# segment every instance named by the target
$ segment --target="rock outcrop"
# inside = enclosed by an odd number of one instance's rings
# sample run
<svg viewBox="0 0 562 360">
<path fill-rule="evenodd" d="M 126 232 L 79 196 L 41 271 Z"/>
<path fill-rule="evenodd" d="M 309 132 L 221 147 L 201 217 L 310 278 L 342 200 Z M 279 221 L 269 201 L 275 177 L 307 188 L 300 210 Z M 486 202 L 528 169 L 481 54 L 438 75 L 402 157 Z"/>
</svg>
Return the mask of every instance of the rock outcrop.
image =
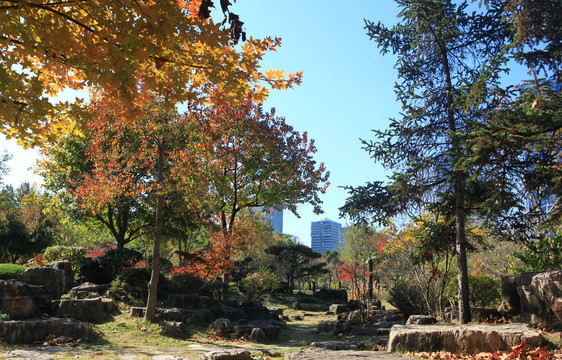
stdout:
<svg viewBox="0 0 562 360">
<path fill-rule="evenodd" d="M 39 267 L 35 268 L 29 268 L 24 271 L 21 276 L 21 281 L 31 285 L 39 285 L 44 286 L 54 299 L 59 298 L 63 293 L 66 287 L 66 277 L 65 272 L 57 268 L 51 267 Z"/>
<path fill-rule="evenodd" d="M 392 327 L 388 345 L 388 351 L 403 351 L 422 352 L 445 351 L 454 353 L 471 354 L 482 352 L 489 352 L 509 350 L 513 347 L 520 345 L 523 338 L 530 347 L 543 346 L 545 341 L 541 334 L 531 331 L 526 324 L 480 325 L 453 325 L 449 326 L 429 325 L 397 325 Z"/>
<path fill-rule="evenodd" d="M 34 285 L 30 285 L 26 283 L 15 280 L 0 280 L 0 313 L 9 314 L 11 319 L 24 319 L 39 315 L 44 309 L 52 298 L 51 294 L 47 292 L 44 286 Z"/>
<path fill-rule="evenodd" d="M 85 341 L 92 341 L 97 339 L 91 324 L 78 321 L 74 319 L 48 318 L 50 319 L 38 319 L 18 320 L 4 321 L 0 322 L 0 338 L 9 343 L 18 343 L 22 344 L 32 343 L 43 340 L 49 336 L 70 336 L 75 339 L 81 339 Z"/>
</svg>

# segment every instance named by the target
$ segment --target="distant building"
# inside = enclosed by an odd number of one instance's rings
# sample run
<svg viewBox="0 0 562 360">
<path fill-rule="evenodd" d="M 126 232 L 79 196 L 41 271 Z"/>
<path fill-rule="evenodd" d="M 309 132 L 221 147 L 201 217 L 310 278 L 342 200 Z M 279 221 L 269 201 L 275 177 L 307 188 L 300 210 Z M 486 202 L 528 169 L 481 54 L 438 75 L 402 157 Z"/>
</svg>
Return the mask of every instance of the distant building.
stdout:
<svg viewBox="0 0 562 360">
<path fill-rule="evenodd" d="M 283 233 L 283 209 L 279 210 L 278 210 L 271 208 L 270 209 L 262 208 L 262 210 L 264 213 L 266 218 L 271 224 L 274 230 L 280 233 Z"/>
<path fill-rule="evenodd" d="M 322 253 L 328 250 L 332 251 L 335 250 L 340 251 L 343 246 L 343 233 L 345 229 L 341 224 L 328 219 L 324 219 L 316 222 L 311 222 L 311 247 L 314 251 Z"/>
</svg>

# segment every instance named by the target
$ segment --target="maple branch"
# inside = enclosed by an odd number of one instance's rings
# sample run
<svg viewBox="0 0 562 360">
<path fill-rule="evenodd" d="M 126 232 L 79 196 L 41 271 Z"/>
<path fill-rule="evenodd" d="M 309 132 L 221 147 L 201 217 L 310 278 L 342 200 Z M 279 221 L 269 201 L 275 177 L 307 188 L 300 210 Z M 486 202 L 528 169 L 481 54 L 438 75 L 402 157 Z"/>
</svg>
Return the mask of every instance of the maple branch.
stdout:
<svg viewBox="0 0 562 360">
<path fill-rule="evenodd" d="M 26 3 L 30 7 L 44 10 L 48 12 L 51 12 L 66 19 L 71 22 L 80 27 L 91 32 L 94 32 L 94 29 L 68 15 L 53 8 L 47 5 L 51 4 L 48 4 Z M 14 6 L 0 7 L 0 9 L 14 9 L 21 8 L 24 6 L 12 5 Z M 17 4 L 20 1 L 11 0 L 7 0 Z"/>
</svg>

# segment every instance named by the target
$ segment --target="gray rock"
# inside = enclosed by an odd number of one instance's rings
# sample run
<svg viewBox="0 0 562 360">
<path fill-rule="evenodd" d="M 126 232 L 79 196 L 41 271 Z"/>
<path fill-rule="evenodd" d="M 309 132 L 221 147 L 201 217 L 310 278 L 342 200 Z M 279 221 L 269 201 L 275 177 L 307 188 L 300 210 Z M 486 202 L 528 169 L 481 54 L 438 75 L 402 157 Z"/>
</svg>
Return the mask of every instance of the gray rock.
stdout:
<svg viewBox="0 0 562 360">
<path fill-rule="evenodd" d="M 54 299 L 61 297 L 66 287 L 66 277 L 63 271 L 53 267 L 40 267 L 36 268 L 29 268 L 24 271 L 21 276 L 21 281 L 33 285 L 40 285 L 44 286 Z"/>
<path fill-rule="evenodd" d="M 530 330 L 526 324 L 486 325 L 478 325 L 427 326 L 419 325 L 396 325 L 392 327 L 388 345 L 388 351 L 403 350 L 417 352 L 447 351 L 454 353 L 474 354 L 481 352 L 489 352 L 509 350 L 513 347 L 520 345 L 524 338 L 529 347 L 538 347 L 543 345 L 545 341 L 542 335 Z"/>
<path fill-rule="evenodd" d="M 532 278 L 530 286 L 535 294 L 546 306 L 545 320 L 555 322 L 562 322 L 562 270 L 559 271 L 547 272 L 537 274 Z"/>
<path fill-rule="evenodd" d="M 161 333 L 162 335 L 174 338 L 183 339 L 189 337 L 189 333 L 186 324 L 181 322 L 173 322 L 171 323 L 165 324 L 161 326 Z"/>
<path fill-rule="evenodd" d="M 55 261 L 47 263 L 45 266 L 50 267 L 56 268 L 64 272 L 65 282 L 65 286 L 63 290 L 63 292 L 65 292 L 72 288 L 74 283 L 74 275 L 70 261 L 66 260 L 58 260 L 60 261 Z"/>
<path fill-rule="evenodd" d="M 77 292 L 84 292 L 95 293 L 99 295 L 100 296 L 105 294 L 110 287 L 110 284 L 97 284 L 89 282 L 86 282 L 78 286 L 73 287 L 70 291 L 69 294 L 70 297 L 76 297 Z"/>
<path fill-rule="evenodd" d="M 354 341 L 325 341 L 323 342 L 314 342 L 310 344 L 311 347 L 315 347 L 328 350 L 333 350 L 337 351 L 346 350 L 352 350 L 356 351 L 360 349 L 365 346 L 364 342 Z"/>
<path fill-rule="evenodd" d="M 329 312 L 336 314 L 339 314 L 344 313 L 349 311 L 349 309 L 347 305 L 345 304 L 331 304 L 329 308 Z"/>
<path fill-rule="evenodd" d="M 317 350 L 300 350 L 288 353 L 286 353 L 284 359 L 287 360 L 316 360 L 320 359 L 325 360 L 350 360 L 365 359 L 398 360 L 402 360 L 406 359 L 396 354 L 379 351 L 336 351 L 316 349 Z"/>
<path fill-rule="evenodd" d="M 51 301 L 51 311 L 56 317 L 71 318 L 83 321 L 88 321 L 97 322 L 105 320 L 109 318 L 110 314 L 104 310 L 110 306 L 105 304 L 100 297 L 93 299 L 60 299 Z M 113 302 L 110 298 L 109 301 Z"/>
<path fill-rule="evenodd" d="M 429 325 L 437 323 L 437 319 L 433 316 L 425 315 L 411 315 L 406 322 L 407 325 Z"/>
<path fill-rule="evenodd" d="M 4 338 L 7 343 L 31 343 L 44 340 L 47 336 L 54 335 L 55 337 L 62 336 L 68 336 L 75 339 L 81 339 L 85 341 L 91 341 L 97 338 L 94 332 L 91 324 L 72 319 L 48 318 L 50 319 L 41 319 L 19 320 L 6 321 L 0 322 L 0 338 Z"/>
<path fill-rule="evenodd" d="M 14 350 L 2 355 L 2 359 L 6 358 L 7 359 L 11 359 L 16 360 L 20 359 L 33 360 L 52 360 L 52 358 L 35 351 L 18 350 Z"/>
<path fill-rule="evenodd" d="M 11 319 L 23 319 L 32 317 L 40 314 L 40 309 L 48 304 L 52 297 L 51 293 L 47 291 L 44 286 L 34 285 L 30 285 L 26 283 L 15 280 L 0 280 L 0 312 L 9 315 Z"/>
<path fill-rule="evenodd" d="M 181 294 L 179 295 L 169 295 L 168 298 L 167 304 L 172 307 L 191 308 L 195 308 L 197 305 L 197 297 L 199 297 L 195 294 Z"/>
<path fill-rule="evenodd" d="M 230 320 L 231 319 L 224 318 L 220 318 L 218 319 L 217 319 L 211 323 L 211 328 L 217 335 L 226 336 L 234 332 L 234 328 Z"/>
<path fill-rule="evenodd" d="M 249 337 L 249 340 L 256 343 L 262 343 L 266 340 L 266 336 L 265 331 L 261 328 L 253 328 Z"/>
<path fill-rule="evenodd" d="M 250 352 L 246 350 L 242 350 L 236 349 L 238 350 L 227 350 L 215 351 L 203 354 L 200 356 L 199 360 L 251 360 Z"/>
</svg>

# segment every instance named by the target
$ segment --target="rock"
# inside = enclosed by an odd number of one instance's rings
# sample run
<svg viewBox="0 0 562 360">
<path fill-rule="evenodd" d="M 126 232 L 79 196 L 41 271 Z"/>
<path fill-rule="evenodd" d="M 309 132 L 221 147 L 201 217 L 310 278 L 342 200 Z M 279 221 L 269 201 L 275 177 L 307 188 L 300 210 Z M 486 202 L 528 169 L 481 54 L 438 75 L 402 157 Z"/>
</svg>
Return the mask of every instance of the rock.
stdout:
<svg viewBox="0 0 562 360">
<path fill-rule="evenodd" d="M 223 336 L 227 336 L 234 332 L 234 328 L 230 320 L 226 318 L 220 318 L 218 319 L 217 319 L 211 323 L 211 329 L 218 335 Z"/>
<path fill-rule="evenodd" d="M 18 350 L 14 350 L 2 355 L 2 359 L 11 359 L 16 360 L 20 359 L 33 360 L 52 360 L 52 358 L 35 351 Z"/>
<path fill-rule="evenodd" d="M 130 308 L 130 316 L 133 317 L 144 317 L 145 309 L 145 307 L 136 307 L 134 306 Z"/>
<path fill-rule="evenodd" d="M 406 322 L 407 325 L 429 325 L 437 323 L 437 319 L 433 316 L 425 315 L 411 315 Z"/>
<path fill-rule="evenodd" d="M 482 320 L 491 320 L 496 319 L 501 317 L 501 316 L 500 312 L 496 309 L 492 308 L 478 307 L 472 307 L 470 308 L 471 312 L 471 318 L 479 322 Z"/>
<path fill-rule="evenodd" d="M 183 294 L 177 295 L 173 294 L 175 295 L 170 295 L 168 296 L 167 305 L 168 305 L 172 307 L 189 308 L 195 308 L 197 305 L 197 297 L 199 297 L 195 294 Z"/>
<path fill-rule="evenodd" d="M 300 350 L 286 353 L 284 359 L 287 360 L 316 360 L 320 359 L 325 360 L 354 360 L 361 359 L 402 360 L 406 359 L 396 354 L 379 351 L 336 351 L 316 349 L 317 350 Z"/>
<path fill-rule="evenodd" d="M 319 332 L 330 333 L 334 331 L 335 327 L 335 323 L 331 322 L 322 322 L 317 325 L 317 331 Z"/>
<path fill-rule="evenodd" d="M 109 305 L 104 306 L 103 300 L 99 297 L 94 299 L 60 299 L 51 301 L 51 313 L 57 317 L 72 318 L 83 321 L 99 322 L 107 319 L 111 316 L 105 310 Z M 110 298 L 109 301 L 113 302 Z"/>
<path fill-rule="evenodd" d="M 203 354 L 199 358 L 199 360 L 251 360 L 250 352 L 246 350 L 241 350 L 238 349 L 234 350 L 225 350 L 215 351 Z"/>
<path fill-rule="evenodd" d="M 239 308 L 221 304 L 220 306 L 217 310 L 213 311 L 216 316 L 217 314 L 217 317 L 221 317 L 230 319 L 234 321 L 242 319 L 246 319 L 248 318 L 246 312 Z"/>
<path fill-rule="evenodd" d="M 562 301 L 562 270 L 540 273 L 533 276 L 530 286 L 535 294 L 546 306 L 545 321 L 550 320 L 554 322 L 562 322 L 562 313 L 560 310 L 560 304 Z"/>
<path fill-rule="evenodd" d="M 305 317 L 303 317 L 305 316 L 301 314 L 297 314 L 295 315 L 291 315 L 290 318 L 292 321 L 303 321 Z"/>
<path fill-rule="evenodd" d="M 186 324 L 181 322 L 171 322 L 173 323 L 163 324 L 161 327 L 161 333 L 162 335 L 174 338 L 180 339 L 184 339 L 190 336 L 189 335 L 189 334 Z"/>
<path fill-rule="evenodd" d="M 96 293 L 99 296 L 104 295 L 110 287 L 110 284 L 95 284 L 90 282 L 86 282 L 78 286 L 74 287 L 70 290 L 69 295 L 71 297 L 77 297 L 77 293 L 82 292 Z"/>
<path fill-rule="evenodd" d="M 24 271 L 21 276 L 21 281 L 33 285 L 40 285 L 44 286 L 54 299 L 60 298 L 66 286 L 66 277 L 63 271 L 53 267 L 40 267 L 36 268 L 29 268 Z"/>
<path fill-rule="evenodd" d="M 66 260 L 58 260 L 60 261 L 55 261 L 47 263 L 45 266 L 50 267 L 56 268 L 64 272 L 65 282 L 65 286 L 63 290 L 64 293 L 73 287 L 74 279 L 74 275 L 70 261 Z"/>
<path fill-rule="evenodd" d="M 261 343 L 265 341 L 266 337 L 265 331 L 261 328 L 253 328 L 249 337 L 249 340 L 256 343 Z"/>
<path fill-rule="evenodd" d="M 348 299 L 347 290 L 343 289 L 330 289 L 322 288 L 317 291 L 313 296 L 313 297 L 321 299 L 328 302 L 341 303 L 347 303 Z"/>
<path fill-rule="evenodd" d="M 378 328 L 367 327 L 363 328 L 359 327 L 355 327 L 350 331 L 350 335 L 359 336 L 376 336 L 378 333 Z"/>
<path fill-rule="evenodd" d="M 246 313 L 246 319 L 251 320 L 264 320 L 271 319 L 272 315 L 270 310 L 266 307 L 262 305 L 258 304 L 250 303 L 243 303 L 240 308 Z"/>
<path fill-rule="evenodd" d="M 349 309 L 347 305 L 345 304 L 331 304 L 329 308 L 329 312 L 336 314 L 341 314 L 349 311 Z"/>
<path fill-rule="evenodd" d="M 0 338 L 9 343 L 31 343 L 44 340 L 48 336 L 68 336 L 77 339 L 81 339 L 85 341 L 91 341 L 97 338 L 94 332 L 91 324 L 72 319 L 48 318 L 50 319 L 41 319 L 19 320 L 6 321 L 0 322 Z"/>
<path fill-rule="evenodd" d="M 349 334 L 352 329 L 352 327 L 351 322 L 347 321 L 345 322 L 341 322 L 341 321 L 336 323 L 334 329 L 334 333 L 335 335 L 344 334 Z"/>
<path fill-rule="evenodd" d="M 298 301 L 294 301 L 291 307 L 291 308 L 295 310 L 301 310 L 301 303 Z"/>
<path fill-rule="evenodd" d="M 421 352 L 446 351 L 454 353 L 471 354 L 482 352 L 489 352 L 511 350 L 512 347 L 520 345 L 524 338 L 529 347 L 538 347 L 543 345 L 545 341 L 541 335 L 530 330 L 527 324 L 481 325 L 462 325 L 444 326 L 434 325 L 430 326 L 416 325 L 396 325 L 392 327 L 388 345 L 388 351 L 404 350 L 415 352 Z"/>
<path fill-rule="evenodd" d="M 354 350 L 356 351 L 365 346 L 364 342 L 354 341 L 326 341 L 322 342 L 314 342 L 310 344 L 310 346 L 324 349 L 329 350 L 334 350 L 338 351 L 345 350 Z"/>
<path fill-rule="evenodd" d="M 47 291 L 44 286 L 34 285 L 30 285 L 26 283 L 15 280 L 0 280 L 0 313 L 8 314 L 11 319 L 23 319 L 32 317 L 40 314 L 42 308 L 47 306 L 48 302 L 52 299 L 51 293 Z"/>
</svg>

